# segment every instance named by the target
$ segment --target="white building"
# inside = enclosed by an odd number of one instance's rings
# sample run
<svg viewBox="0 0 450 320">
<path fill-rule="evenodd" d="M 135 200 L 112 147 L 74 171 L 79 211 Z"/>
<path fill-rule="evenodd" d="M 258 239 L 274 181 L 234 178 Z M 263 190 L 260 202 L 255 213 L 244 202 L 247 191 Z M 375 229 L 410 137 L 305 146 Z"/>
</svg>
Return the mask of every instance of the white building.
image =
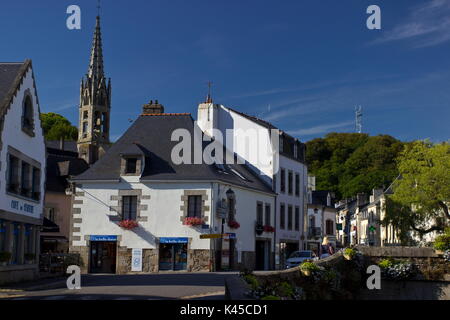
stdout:
<svg viewBox="0 0 450 320">
<path fill-rule="evenodd" d="M 237 153 L 250 167 L 256 173 L 277 193 L 275 212 L 276 243 L 274 243 L 275 263 L 275 268 L 283 268 L 285 259 L 293 252 L 302 248 L 305 237 L 303 233 L 304 226 L 303 222 L 306 211 L 307 199 L 307 167 L 305 163 L 305 145 L 299 141 L 265 121 L 213 102 L 209 96 L 207 102 L 199 105 L 198 110 L 198 124 L 205 133 L 212 137 L 217 138 L 220 133 L 227 148 Z M 252 135 L 256 131 L 256 136 Z"/>
<path fill-rule="evenodd" d="M 118 141 L 88 170 L 74 179 L 76 186 L 74 202 L 71 252 L 79 252 L 85 263 L 85 272 L 108 272 L 125 273 L 133 271 L 152 272 L 163 270 L 209 271 L 213 270 L 246 268 L 267 270 L 273 267 L 272 255 L 273 232 L 256 232 L 255 225 L 261 222 L 270 227 L 274 225 L 273 209 L 275 205 L 275 195 L 265 183 L 244 165 L 227 165 L 174 163 L 172 152 L 179 141 L 172 141 L 172 135 L 177 129 L 186 131 L 194 138 L 195 123 L 189 114 L 166 114 L 162 105 L 152 103 L 144 106 L 144 112 Z M 131 264 L 134 248 L 135 253 L 141 254 L 142 264 L 135 269 Z M 123 220 L 138 221 L 138 226 L 130 230 L 124 229 Z M 191 226 L 185 224 L 196 219 L 199 225 Z M 225 239 L 215 237 L 222 234 L 227 234 Z"/>
<path fill-rule="evenodd" d="M 311 190 L 309 192 L 308 211 L 306 221 L 306 229 L 305 231 L 307 240 L 305 243 L 305 249 L 314 251 L 319 256 L 321 252 L 320 247 L 323 243 L 324 238 L 326 237 L 329 243 L 336 249 L 336 210 L 334 206 L 334 193 L 327 191 L 319 191 Z"/>
<path fill-rule="evenodd" d="M 0 260 L 0 283 L 34 279 L 38 272 L 39 230 L 42 223 L 46 160 L 44 139 L 39 116 L 40 110 L 31 60 L 20 63 L 0 63 Z"/>
</svg>

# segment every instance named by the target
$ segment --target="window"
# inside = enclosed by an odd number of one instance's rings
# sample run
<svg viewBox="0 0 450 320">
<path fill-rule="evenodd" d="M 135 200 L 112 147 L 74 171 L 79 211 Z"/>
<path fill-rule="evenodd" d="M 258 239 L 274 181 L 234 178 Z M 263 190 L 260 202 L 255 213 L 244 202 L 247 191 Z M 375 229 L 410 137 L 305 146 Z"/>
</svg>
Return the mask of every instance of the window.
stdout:
<svg viewBox="0 0 450 320">
<path fill-rule="evenodd" d="M 298 144 L 296 143 L 294 143 L 294 157 L 297 158 L 298 158 Z"/>
<path fill-rule="evenodd" d="M 327 220 L 326 223 L 326 234 L 329 235 L 333 235 L 334 233 L 334 222 L 331 220 Z"/>
<path fill-rule="evenodd" d="M 137 170 L 137 158 L 127 158 L 126 161 L 126 166 L 125 173 L 128 174 L 135 174 Z"/>
<path fill-rule="evenodd" d="M 298 196 L 300 195 L 300 176 L 299 174 L 295 174 L 295 195 Z"/>
<path fill-rule="evenodd" d="M 298 231 L 299 231 L 300 227 L 300 216 L 299 207 L 295 207 L 295 230 Z"/>
<path fill-rule="evenodd" d="M 263 217 L 263 207 L 262 203 L 257 203 L 257 223 L 258 225 L 262 225 L 264 224 Z"/>
<path fill-rule="evenodd" d="M 200 195 L 191 195 L 193 196 L 188 196 L 188 211 L 187 216 L 190 217 L 196 217 L 201 218 L 201 212 L 202 200 L 202 196 Z"/>
<path fill-rule="evenodd" d="M 288 208 L 288 230 L 292 230 L 293 226 L 293 213 L 292 206 L 289 205 Z"/>
<path fill-rule="evenodd" d="M 285 173 L 285 169 L 281 169 L 280 178 L 280 186 L 281 192 L 285 193 L 285 180 L 286 178 Z"/>
<path fill-rule="evenodd" d="M 33 108 L 32 101 L 30 95 L 27 94 L 24 100 L 23 108 L 22 123 L 22 129 L 27 133 L 31 135 L 33 134 L 34 125 L 33 118 Z"/>
<path fill-rule="evenodd" d="M 45 218 L 55 223 L 56 221 L 56 216 L 55 209 L 50 207 L 48 207 L 44 209 Z"/>
<path fill-rule="evenodd" d="M 82 125 L 82 128 L 83 138 L 86 138 L 87 136 L 88 126 L 88 122 L 84 121 Z"/>
<path fill-rule="evenodd" d="M 22 166 L 21 167 L 22 171 L 21 180 L 21 193 L 22 195 L 27 197 L 31 197 L 31 168 L 29 164 L 25 162 L 22 162 Z"/>
<path fill-rule="evenodd" d="M 19 159 L 11 155 L 9 157 L 9 163 L 8 184 L 8 191 L 14 193 L 18 193 L 19 187 Z"/>
<path fill-rule="evenodd" d="M 137 218 L 137 196 L 123 196 L 122 199 L 122 219 L 125 220 L 136 220 Z"/>
<path fill-rule="evenodd" d="M 285 229 L 285 206 L 286 205 L 282 204 L 280 206 L 280 227 L 281 229 Z"/>
<path fill-rule="evenodd" d="M 33 229 L 31 225 L 27 225 L 25 226 L 24 241 L 24 253 L 27 254 L 34 254 L 33 240 L 32 236 L 33 232 Z"/>
<path fill-rule="evenodd" d="M 11 260 L 12 264 L 16 264 L 19 262 L 20 256 L 19 257 L 20 251 L 20 242 L 19 244 L 20 236 L 20 228 L 19 224 L 15 223 L 13 225 L 13 241 L 12 256 Z"/>
<path fill-rule="evenodd" d="M 41 170 L 37 168 L 33 168 L 32 181 L 32 198 L 36 200 L 39 200 L 40 198 L 40 186 Z"/>
<path fill-rule="evenodd" d="M 291 194 L 293 193 L 293 174 L 290 170 L 288 173 L 288 193 Z"/>
<path fill-rule="evenodd" d="M 265 225 L 271 226 L 272 225 L 271 222 L 271 208 L 269 204 L 266 204 L 265 207 Z"/>
<path fill-rule="evenodd" d="M 88 119 L 88 111 L 83 111 L 83 119 L 86 120 Z"/>
</svg>

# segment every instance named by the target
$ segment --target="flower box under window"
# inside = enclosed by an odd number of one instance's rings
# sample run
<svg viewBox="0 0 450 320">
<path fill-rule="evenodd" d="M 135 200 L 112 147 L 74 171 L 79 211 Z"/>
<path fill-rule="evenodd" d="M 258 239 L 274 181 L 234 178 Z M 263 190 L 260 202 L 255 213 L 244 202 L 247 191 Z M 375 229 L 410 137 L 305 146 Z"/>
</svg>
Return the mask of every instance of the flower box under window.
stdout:
<svg viewBox="0 0 450 320">
<path fill-rule="evenodd" d="M 275 228 L 274 227 L 269 225 L 266 225 L 262 228 L 264 228 L 264 232 L 271 232 L 269 233 L 275 232 Z"/>
<path fill-rule="evenodd" d="M 204 220 L 202 218 L 198 217 L 186 217 L 183 222 L 184 225 L 192 226 L 196 226 L 204 224 Z"/>
<path fill-rule="evenodd" d="M 123 220 L 119 222 L 119 226 L 124 229 L 129 230 L 131 230 L 138 227 L 139 225 L 137 221 L 133 220 Z"/>
<path fill-rule="evenodd" d="M 232 229 L 237 229 L 241 226 L 240 225 L 236 220 L 233 220 L 228 222 L 228 226 Z"/>
</svg>

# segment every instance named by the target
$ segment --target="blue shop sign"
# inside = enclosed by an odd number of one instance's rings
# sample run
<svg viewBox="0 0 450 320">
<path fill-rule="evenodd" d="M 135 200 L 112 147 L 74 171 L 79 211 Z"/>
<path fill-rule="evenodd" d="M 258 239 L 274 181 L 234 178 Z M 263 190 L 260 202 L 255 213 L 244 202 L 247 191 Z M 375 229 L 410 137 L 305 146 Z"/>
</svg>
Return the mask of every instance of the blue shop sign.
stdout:
<svg viewBox="0 0 450 320">
<path fill-rule="evenodd" d="M 177 243 L 188 243 L 188 238 L 186 237 L 161 237 L 160 239 L 159 237 L 159 242 L 162 243 L 172 244 Z"/>
<path fill-rule="evenodd" d="M 91 235 L 90 237 L 90 241 L 117 241 L 117 235 Z"/>
</svg>

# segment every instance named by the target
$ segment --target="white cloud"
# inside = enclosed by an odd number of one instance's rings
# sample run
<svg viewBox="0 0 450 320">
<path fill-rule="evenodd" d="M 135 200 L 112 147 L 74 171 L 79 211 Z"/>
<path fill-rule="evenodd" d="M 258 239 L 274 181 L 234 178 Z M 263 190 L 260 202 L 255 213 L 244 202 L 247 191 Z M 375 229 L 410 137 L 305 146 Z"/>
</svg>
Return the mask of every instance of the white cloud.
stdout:
<svg viewBox="0 0 450 320">
<path fill-rule="evenodd" d="M 425 4 L 413 8 L 412 7 L 408 16 L 403 23 L 398 25 L 391 30 L 384 31 L 385 35 L 375 40 L 370 44 L 377 44 L 400 40 L 413 40 L 415 48 L 434 46 L 446 42 L 450 40 L 450 0 L 431 0 Z"/>
<path fill-rule="evenodd" d="M 293 131 L 289 131 L 288 133 L 292 135 L 304 136 L 308 136 L 320 134 L 330 132 L 334 129 L 341 129 L 350 127 L 355 122 L 351 121 L 344 121 L 346 122 L 335 123 L 323 125 L 320 125 L 304 129 L 301 129 Z"/>
</svg>

